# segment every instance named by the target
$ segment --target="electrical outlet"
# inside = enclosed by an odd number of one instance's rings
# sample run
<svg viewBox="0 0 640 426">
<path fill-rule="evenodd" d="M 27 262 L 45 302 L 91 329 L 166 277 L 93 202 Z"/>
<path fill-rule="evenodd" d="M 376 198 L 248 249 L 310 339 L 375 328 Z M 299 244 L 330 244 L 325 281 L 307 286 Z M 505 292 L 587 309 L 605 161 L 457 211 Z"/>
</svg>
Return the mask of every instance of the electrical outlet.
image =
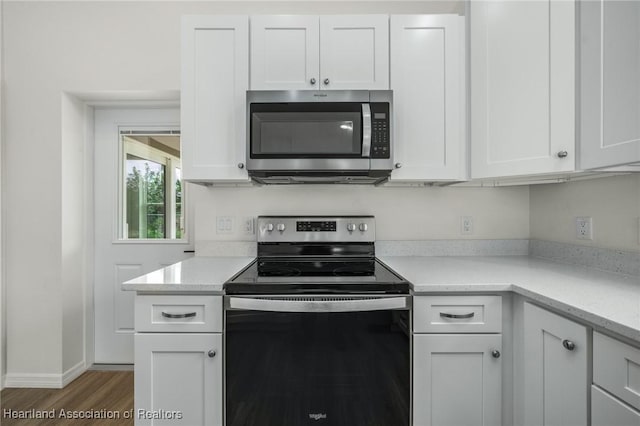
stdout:
<svg viewBox="0 0 640 426">
<path fill-rule="evenodd" d="M 461 219 L 461 231 L 460 231 L 462 235 L 472 235 L 473 233 L 473 217 L 471 216 L 462 216 Z"/>
<path fill-rule="evenodd" d="M 243 231 L 245 235 L 254 235 L 255 231 L 254 218 L 252 217 L 244 217 L 243 220 Z"/>
<path fill-rule="evenodd" d="M 583 240 L 593 240 L 593 236 L 592 219 L 591 217 L 575 217 L 576 233 L 576 238 Z"/>
<path fill-rule="evenodd" d="M 216 234 L 231 234 L 233 231 L 233 217 L 229 216 L 216 216 Z"/>
</svg>

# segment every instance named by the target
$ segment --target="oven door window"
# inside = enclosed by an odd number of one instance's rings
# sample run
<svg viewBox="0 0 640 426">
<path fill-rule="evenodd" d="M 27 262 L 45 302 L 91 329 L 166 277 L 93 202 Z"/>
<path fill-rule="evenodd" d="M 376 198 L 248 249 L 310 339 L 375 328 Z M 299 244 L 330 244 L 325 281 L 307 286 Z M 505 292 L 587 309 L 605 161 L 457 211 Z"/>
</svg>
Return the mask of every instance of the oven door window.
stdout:
<svg viewBox="0 0 640 426">
<path fill-rule="evenodd" d="M 361 104 L 302 103 L 300 104 L 256 104 L 251 106 L 251 158 L 327 158 L 362 157 L 362 123 Z"/>
</svg>

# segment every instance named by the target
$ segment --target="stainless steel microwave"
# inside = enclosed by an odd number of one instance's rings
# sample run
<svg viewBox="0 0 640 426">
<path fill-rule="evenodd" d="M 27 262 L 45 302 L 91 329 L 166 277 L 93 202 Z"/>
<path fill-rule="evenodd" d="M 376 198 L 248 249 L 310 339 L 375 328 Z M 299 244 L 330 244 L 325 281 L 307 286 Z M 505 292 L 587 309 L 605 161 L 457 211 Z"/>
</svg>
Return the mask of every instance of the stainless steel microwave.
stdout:
<svg viewBox="0 0 640 426">
<path fill-rule="evenodd" d="M 392 125 L 393 110 L 392 103 L 392 91 L 247 91 L 247 170 L 252 179 L 260 183 L 273 184 L 302 183 L 351 183 L 374 184 L 386 181 L 391 173 L 393 162 Z"/>
</svg>

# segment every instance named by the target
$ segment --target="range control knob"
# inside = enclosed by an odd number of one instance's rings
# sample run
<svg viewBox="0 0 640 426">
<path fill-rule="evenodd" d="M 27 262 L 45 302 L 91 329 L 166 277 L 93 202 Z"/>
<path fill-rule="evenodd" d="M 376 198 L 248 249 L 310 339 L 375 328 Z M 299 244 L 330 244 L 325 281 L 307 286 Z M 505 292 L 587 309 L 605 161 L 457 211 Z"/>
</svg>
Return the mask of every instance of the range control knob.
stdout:
<svg viewBox="0 0 640 426">
<path fill-rule="evenodd" d="M 367 231 L 368 229 L 368 225 L 365 223 L 360 223 L 359 226 L 359 230 L 363 232 Z"/>
<path fill-rule="evenodd" d="M 352 232 L 356 230 L 356 224 L 354 223 L 348 223 L 347 226 L 347 230 L 350 232 Z"/>
<path fill-rule="evenodd" d="M 281 223 L 277 225 L 277 230 L 280 232 L 284 232 L 286 228 L 285 224 Z"/>
<path fill-rule="evenodd" d="M 271 223 L 270 223 L 266 225 L 266 229 L 268 232 L 272 232 L 274 229 L 274 225 Z"/>
</svg>

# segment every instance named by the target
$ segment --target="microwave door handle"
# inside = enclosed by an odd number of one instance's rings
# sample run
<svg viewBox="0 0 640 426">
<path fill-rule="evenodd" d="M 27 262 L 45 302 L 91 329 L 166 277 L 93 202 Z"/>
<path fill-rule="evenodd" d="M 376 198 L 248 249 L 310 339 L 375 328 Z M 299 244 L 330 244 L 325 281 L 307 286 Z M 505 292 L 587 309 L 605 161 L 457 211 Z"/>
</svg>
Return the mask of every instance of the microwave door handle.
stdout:
<svg viewBox="0 0 640 426">
<path fill-rule="evenodd" d="M 370 105 L 367 103 L 363 103 L 362 106 L 363 131 L 362 140 L 362 157 L 366 158 L 370 157 L 372 128 L 371 123 L 371 114 Z"/>
</svg>

